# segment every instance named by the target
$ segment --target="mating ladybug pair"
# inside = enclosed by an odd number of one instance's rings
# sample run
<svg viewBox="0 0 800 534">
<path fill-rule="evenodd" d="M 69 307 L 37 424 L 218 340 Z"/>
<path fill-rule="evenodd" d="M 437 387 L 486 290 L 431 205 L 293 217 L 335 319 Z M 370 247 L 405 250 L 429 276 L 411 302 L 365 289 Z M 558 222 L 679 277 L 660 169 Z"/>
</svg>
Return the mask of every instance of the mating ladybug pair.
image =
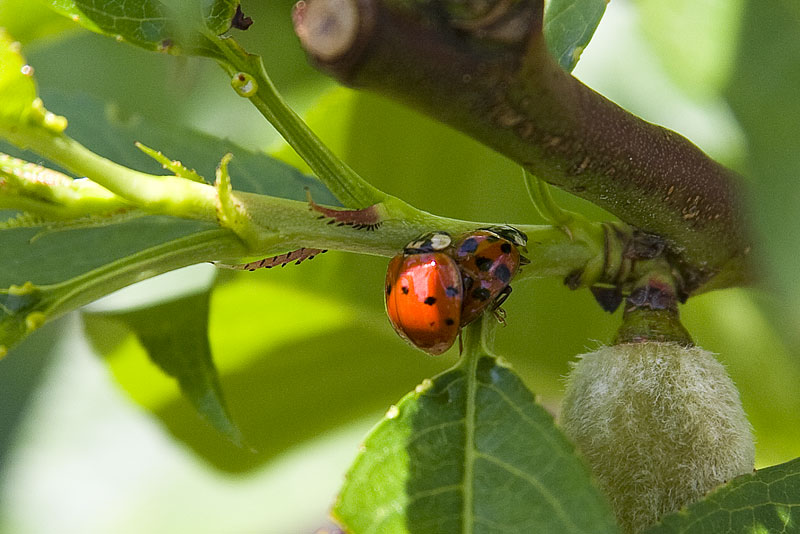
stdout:
<svg viewBox="0 0 800 534">
<path fill-rule="evenodd" d="M 386 278 L 385 295 L 387 313 L 394 330 L 412 345 L 433 355 L 441 354 L 452 346 L 462 327 L 472 322 L 488 309 L 497 310 L 511 292 L 510 282 L 527 259 L 520 255 L 519 248 L 525 248 L 528 236 L 511 226 L 495 226 L 470 232 L 453 239 L 447 232 L 434 232 L 425 234 L 405 247 L 403 251 L 390 261 Z"/>
</svg>

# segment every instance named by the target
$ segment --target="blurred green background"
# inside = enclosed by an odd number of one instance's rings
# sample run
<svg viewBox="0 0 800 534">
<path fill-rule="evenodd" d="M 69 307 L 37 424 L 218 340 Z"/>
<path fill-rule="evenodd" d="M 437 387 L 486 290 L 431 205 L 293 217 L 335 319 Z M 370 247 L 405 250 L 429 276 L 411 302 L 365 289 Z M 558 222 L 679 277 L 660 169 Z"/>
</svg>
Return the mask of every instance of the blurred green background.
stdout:
<svg viewBox="0 0 800 534">
<path fill-rule="evenodd" d="M 387 260 L 332 252 L 298 267 L 243 274 L 221 273 L 211 296 L 211 343 L 230 410 L 249 444 L 239 449 L 216 434 L 179 395 L 176 384 L 152 365 L 126 327 L 98 313 L 210 287 L 216 275 L 211 265 L 196 266 L 143 283 L 91 306 L 85 321 L 76 313 L 45 327 L 0 363 L 0 533 L 264 532 L 285 534 L 308 533 L 327 524 L 326 513 L 365 432 L 406 390 L 454 362 L 455 352 L 435 360 L 399 341 L 384 316 L 381 287 Z M 797 134 L 762 125 L 761 146 L 751 134 L 760 122 L 792 111 L 773 102 L 759 114 L 765 94 L 788 95 L 782 88 L 798 73 L 790 67 L 775 80 L 746 66 L 763 63 L 783 38 L 788 59 L 799 37 L 789 32 L 800 15 L 781 26 L 779 11 L 730 0 L 614 1 L 574 73 L 580 80 L 642 117 L 679 131 L 719 160 L 757 178 L 776 161 L 775 186 L 750 182 L 760 231 L 772 240 L 762 267 L 784 291 L 726 290 L 692 299 L 682 310 L 684 321 L 698 344 L 718 354 L 739 387 L 756 433 L 759 467 L 784 462 L 800 453 L 800 369 L 795 331 L 797 225 L 788 214 L 800 195 L 792 174 L 798 160 Z M 332 149 L 375 185 L 425 210 L 451 217 L 507 223 L 539 223 L 527 198 L 517 166 L 455 132 L 381 98 L 340 88 L 308 66 L 290 27 L 291 0 L 242 3 L 256 24 L 237 38 L 250 50 L 262 54 L 275 84 Z M 78 29 L 29 0 L 0 0 L 0 24 L 22 43 L 43 95 L 59 94 L 56 112 L 74 118 L 87 114 L 87 97 L 108 104 L 109 111 L 160 129 L 181 124 L 300 164 L 248 102 L 236 96 L 222 71 L 212 61 L 152 54 Z M 507 304 L 508 326 L 498 333 L 498 352 L 509 360 L 547 407 L 556 410 L 570 360 L 612 339 L 620 316 L 602 313 L 587 291 L 569 292 L 558 279 L 517 283 Z M 585 202 L 557 193 L 562 204 L 600 218 L 605 214 Z M 771 201 L 768 188 L 779 193 L 783 217 L 762 216 Z M 756 74 L 774 93 L 741 90 Z M 772 31 L 771 41 L 760 38 L 759 29 Z M 778 135 L 779 145 L 762 141 Z M 91 132 L 82 142 L 92 148 Z M 742 128 L 727 103 L 733 103 Z"/>
</svg>

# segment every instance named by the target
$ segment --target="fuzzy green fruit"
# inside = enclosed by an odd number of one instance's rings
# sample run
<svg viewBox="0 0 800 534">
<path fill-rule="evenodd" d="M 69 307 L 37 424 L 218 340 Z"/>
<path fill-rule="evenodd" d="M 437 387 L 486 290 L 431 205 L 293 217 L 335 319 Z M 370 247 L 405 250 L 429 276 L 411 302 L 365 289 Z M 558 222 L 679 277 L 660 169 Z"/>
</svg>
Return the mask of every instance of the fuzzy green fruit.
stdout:
<svg viewBox="0 0 800 534">
<path fill-rule="evenodd" d="M 743 411 L 737 390 L 723 367 L 708 351 L 695 347 L 685 347 L 675 343 L 642 342 L 610 346 L 582 356 L 569 376 L 561 415 L 563 428 L 582 452 L 607 495 L 625 532 L 636 533 L 657 522 L 661 516 L 699 499 L 714 487 L 754 468 L 754 444 L 750 426 Z"/>
</svg>

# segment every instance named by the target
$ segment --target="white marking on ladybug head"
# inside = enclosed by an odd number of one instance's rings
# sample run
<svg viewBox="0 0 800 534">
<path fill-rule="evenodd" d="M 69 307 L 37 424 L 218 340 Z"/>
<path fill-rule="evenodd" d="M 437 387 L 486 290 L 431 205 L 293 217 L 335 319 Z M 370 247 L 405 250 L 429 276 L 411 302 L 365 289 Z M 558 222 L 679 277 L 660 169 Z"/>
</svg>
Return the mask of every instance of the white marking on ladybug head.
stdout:
<svg viewBox="0 0 800 534">
<path fill-rule="evenodd" d="M 442 250 L 446 248 L 451 244 L 452 240 L 450 235 L 445 233 L 435 233 L 430 237 L 431 247 L 435 250 Z"/>
</svg>

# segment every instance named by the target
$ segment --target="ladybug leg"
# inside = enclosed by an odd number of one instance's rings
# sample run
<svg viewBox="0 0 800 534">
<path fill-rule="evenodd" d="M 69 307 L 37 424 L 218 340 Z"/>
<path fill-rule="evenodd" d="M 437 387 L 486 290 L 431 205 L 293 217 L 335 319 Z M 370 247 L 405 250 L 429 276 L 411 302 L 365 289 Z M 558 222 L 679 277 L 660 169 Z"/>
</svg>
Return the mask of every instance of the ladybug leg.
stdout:
<svg viewBox="0 0 800 534">
<path fill-rule="evenodd" d="M 463 344 L 462 331 L 459 331 L 458 337 L 459 345 L 459 355 L 460 357 L 463 353 Z"/>
<path fill-rule="evenodd" d="M 309 205 L 309 209 L 320 214 L 317 219 L 329 219 L 327 224 L 334 224 L 338 226 L 350 226 L 356 230 L 364 229 L 369 231 L 376 230 L 382 225 L 383 219 L 378 204 L 373 205 L 366 208 L 353 210 L 342 210 L 329 208 L 316 204 L 312 199 L 309 189 L 306 187 L 306 194 Z"/>
<path fill-rule="evenodd" d="M 506 326 L 506 311 L 502 308 L 499 307 L 492 310 L 493 315 L 498 322 L 503 326 Z"/>
<path fill-rule="evenodd" d="M 506 286 L 498 295 L 495 300 L 493 304 L 491 310 L 496 320 L 504 326 L 506 325 L 506 314 L 505 310 L 501 307 L 508 297 L 511 294 L 512 290 L 511 286 Z"/>
<path fill-rule="evenodd" d="M 495 299 L 494 303 L 492 305 L 493 310 L 499 309 L 509 296 L 512 291 L 512 286 L 506 286 L 498 295 Z"/>
</svg>

